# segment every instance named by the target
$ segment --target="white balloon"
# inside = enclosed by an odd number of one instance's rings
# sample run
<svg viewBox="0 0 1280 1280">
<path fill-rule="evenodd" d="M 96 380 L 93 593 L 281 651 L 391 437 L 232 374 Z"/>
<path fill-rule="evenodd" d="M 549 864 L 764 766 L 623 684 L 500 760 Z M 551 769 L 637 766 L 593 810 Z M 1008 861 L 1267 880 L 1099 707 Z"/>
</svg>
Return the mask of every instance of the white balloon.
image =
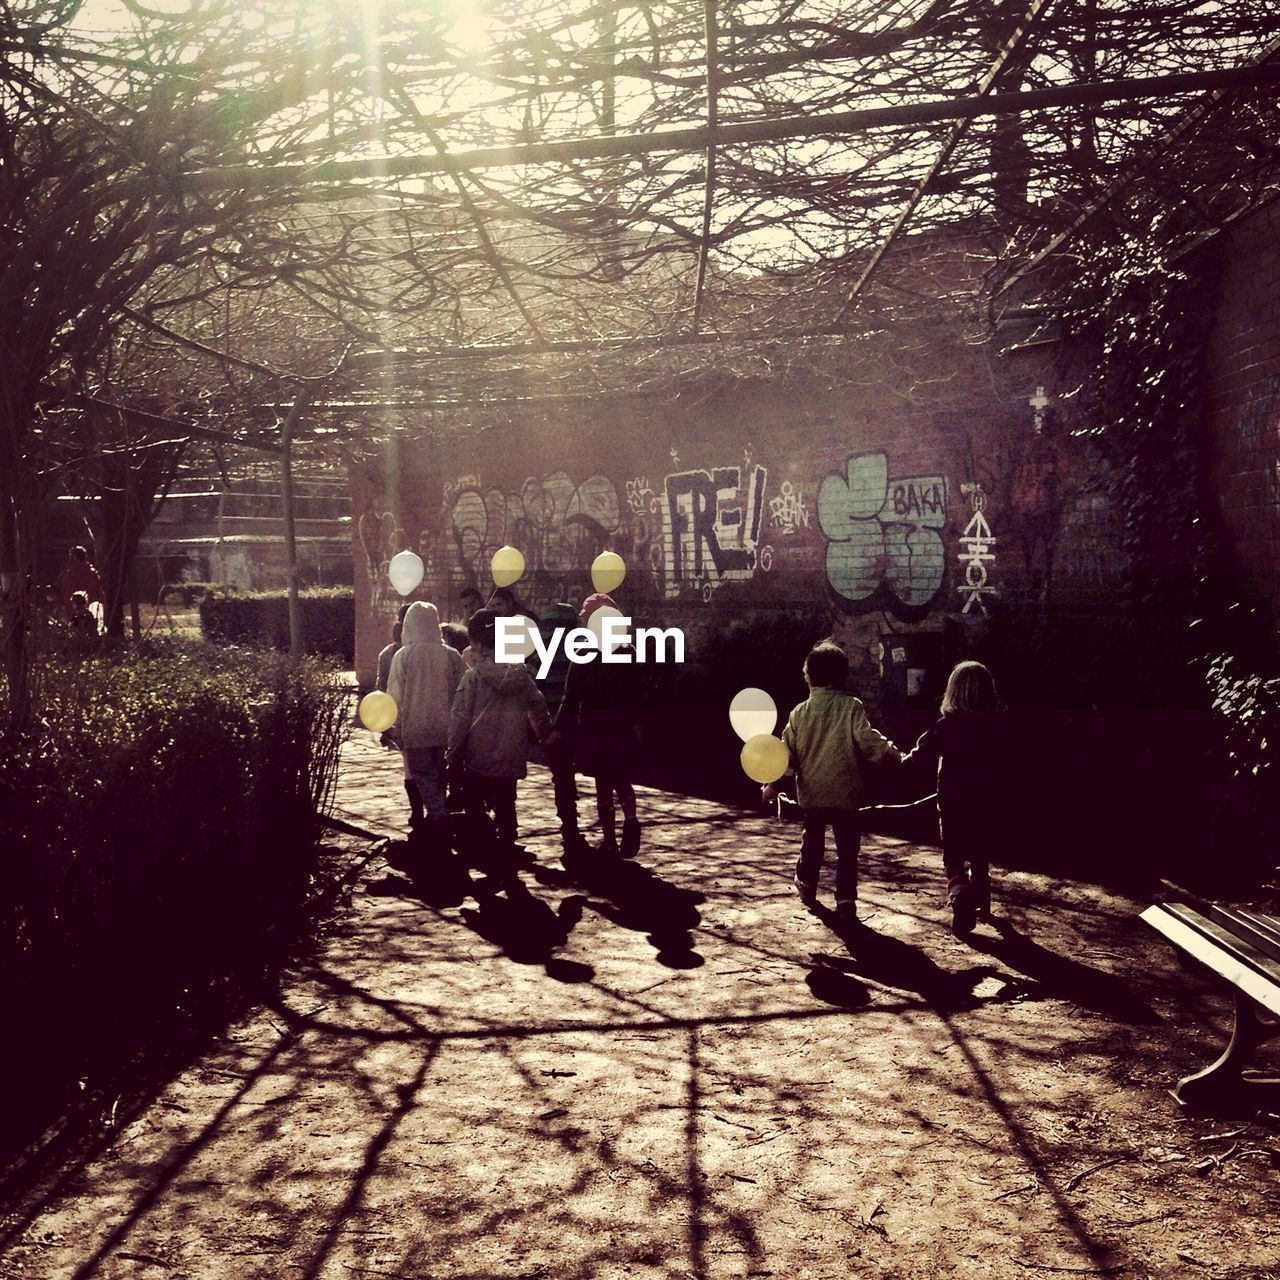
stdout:
<svg viewBox="0 0 1280 1280">
<path fill-rule="evenodd" d="M 603 630 L 606 620 L 610 618 L 621 619 L 625 617 L 617 608 L 605 605 L 595 609 L 591 614 L 586 625 L 596 640 L 597 645 L 604 653 L 605 649 Z M 606 650 L 611 654 L 630 641 L 629 631 L 614 627 L 614 637 Z"/>
<path fill-rule="evenodd" d="M 521 614 L 514 617 L 501 619 L 508 629 L 505 651 L 507 655 L 518 654 L 521 661 L 525 661 L 535 653 L 533 636 L 537 633 L 537 626 L 532 619 Z M 510 624 L 521 623 L 518 629 Z"/>
<path fill-rule="evenodd" d="M 402 596 L 406 596 L 416 589 L 423 580 L 425 569 L 422 559 L 416 553 L 407 550 L 396 554 L 388 564 L 388 577 L 394 589 Z"/>
<path fill-rule="evenodd" d="M 772 735 L 777 722 L 777 709 L 773 698 L 764 690 L 752 687 L 742 689 L 732 700 L 729 709 L 729 718 L 734 731 L 744 742 L 758 735 Z"/>
</svg>

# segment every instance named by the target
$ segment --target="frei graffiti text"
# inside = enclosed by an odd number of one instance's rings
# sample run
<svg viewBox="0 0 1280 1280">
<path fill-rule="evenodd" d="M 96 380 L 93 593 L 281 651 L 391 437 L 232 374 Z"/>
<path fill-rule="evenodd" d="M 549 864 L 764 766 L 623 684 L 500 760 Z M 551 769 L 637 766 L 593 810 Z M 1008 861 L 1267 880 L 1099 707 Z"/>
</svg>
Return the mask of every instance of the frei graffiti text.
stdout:
<svg viewBox="0 0 1280 1280">
<path fill-rule="evenodd" d="M 724 582 L 749 580 L 757 568 L 757 554 L 768 472 L 763 466 L 752 466 L 744 484 L 743 469 L 737 466 L 675 473 L 665 478 L 665 553 L 666 595 L 673 598 L 690 588 L 701 591 L 705 600 Z"/>
</svg>

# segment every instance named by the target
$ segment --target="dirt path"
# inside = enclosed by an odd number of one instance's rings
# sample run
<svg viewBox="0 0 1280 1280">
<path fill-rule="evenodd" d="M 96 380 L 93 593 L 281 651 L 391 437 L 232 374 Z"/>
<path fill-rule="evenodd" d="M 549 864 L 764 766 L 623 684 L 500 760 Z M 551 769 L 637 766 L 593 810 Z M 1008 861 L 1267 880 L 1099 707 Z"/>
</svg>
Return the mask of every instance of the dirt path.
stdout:
<svg viewBox="0 0 1280 1280">
<path fill-rule="evenodd" d="M 645 793 L 642 869 L 584 887 L 558 871 L 545 775 L 522 793 L 522 823 L 541 867 L 523 875 L 529 897 L 478 913 L 471 897 L 435 904 L 380 891 L 381 863 L 318 951 L 269 1007 L 260 1008 L 169 1087 L 99 1160 L 73 1173 L 36 1215 L 10 1222 L 0 1246 L 0 1276 L 41 1280 L 446 1277 L 979 1277 L 1086 1275 L 1261 1277 L 1280 1273 L 1273 1128 L 1183 1118 L 1164 1089 L 1218 1049 L 1227 1000 L 1185 974 L 1134 919 L 1141 903 L 1027 873 L 1001 876 L 997 887 L 1019 936 L 960 944 L 943 930 L 933 851 L 871 837 L 863 863 L 870 931 L 848 948 L 788 887 L 793 831 L 713 804 Z M 348 749 L 339 804 L 367 828 L 398 820 L 402 799 L 395 762 L 360 736 Z"/>
</svg>

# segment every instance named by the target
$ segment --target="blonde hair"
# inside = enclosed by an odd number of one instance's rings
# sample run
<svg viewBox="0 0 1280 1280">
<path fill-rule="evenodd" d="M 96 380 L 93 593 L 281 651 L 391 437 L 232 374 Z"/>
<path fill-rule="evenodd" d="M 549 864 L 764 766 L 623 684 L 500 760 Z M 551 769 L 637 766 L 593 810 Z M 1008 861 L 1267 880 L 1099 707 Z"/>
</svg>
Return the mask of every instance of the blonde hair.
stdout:
<svg viewBox="0 0 1280 1280">
<path fill-rule="evenodd" d="M 955 711 L 970 712 L 999 710 L 1000 704 L 993 677 L 988 669 L 980 662 L 968 660 L 957 664 L 950 674 L 941 704 L 941 712 L 945 714 Z"/>
</svg>

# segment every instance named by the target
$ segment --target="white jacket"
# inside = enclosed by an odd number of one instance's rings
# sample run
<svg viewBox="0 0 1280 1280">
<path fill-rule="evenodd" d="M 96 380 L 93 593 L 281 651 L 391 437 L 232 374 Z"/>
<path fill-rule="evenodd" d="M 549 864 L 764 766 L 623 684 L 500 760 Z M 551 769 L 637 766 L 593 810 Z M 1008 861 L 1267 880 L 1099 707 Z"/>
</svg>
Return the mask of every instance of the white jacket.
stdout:
<svg viewBox="0 0 1280 1280">
<path fill-rule="evenodd" d="M 392 658 L 387 690 L 398 708 L 396 725 L 402 747 L 408 749 L 443 747 L 448 739 L 450 708 L 464 669 L 461 655 L 442 641 L 438 612 L 433 604 L 416 600 L 408 609 L 402 627 L 402 645 Z"/>
</svg>

